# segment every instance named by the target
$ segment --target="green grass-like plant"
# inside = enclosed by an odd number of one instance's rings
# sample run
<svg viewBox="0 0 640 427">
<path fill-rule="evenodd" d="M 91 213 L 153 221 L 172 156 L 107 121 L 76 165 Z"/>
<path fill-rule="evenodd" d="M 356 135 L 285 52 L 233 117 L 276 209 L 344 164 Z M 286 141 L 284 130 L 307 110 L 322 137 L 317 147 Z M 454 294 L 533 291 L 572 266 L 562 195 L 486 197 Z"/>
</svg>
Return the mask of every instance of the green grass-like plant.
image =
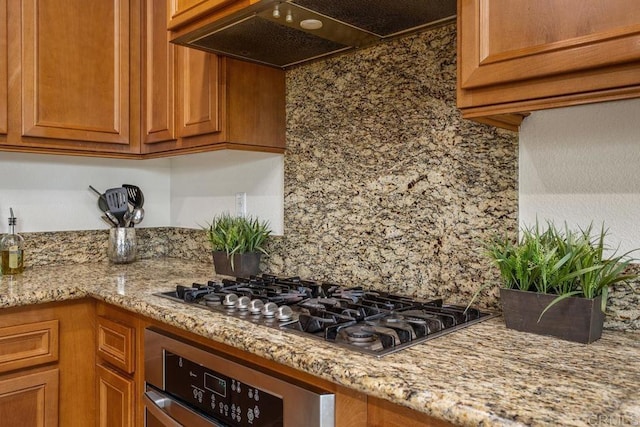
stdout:
<svg viewBox="0 0 640 427">
<path fill-rule="evenodd" d="M 576 231 L 569 229 L 565 223 L 564 229 L 558 229 L 552 223 L 548 223 L 544 230 L 537 223 L 534 227 L 522 229 L 520 240 L 516 241 L 510 238 L 494 236 L 484 245 L 485 253 L 494 265 L 499 269 L 503 287 L 511 289 L 558 295 L 541 314 L 540 318 L 551 306 L 568 297 L 577 296 L 592 298 L 602 295 L 602 310 L 605 310 L 609 287 L 620 282 L 625 282 L 638 276 L 634 274 L 625 274 L 625 270 L 633 260 L 629 255 L 632 251 L 619 255 L 614 254 L 606 259 L 604 254 L 607 249 L 604 242 L 608 231 L 603 227 L 593 238 L 593 226 Z"/>
<path fill-rule="evenodd" d="M 233 216 L 227 213 L 224 213 L 214 217 L 211 223 L 205 228 L 212 251 L 224 251 L 230 257 L 235 254 L 257 252 L 268 254 L 263 246 L 270 236 L 271 232 L 268 222 L 259 220 L 253 217 L 245 217 Z"/>
</svg>

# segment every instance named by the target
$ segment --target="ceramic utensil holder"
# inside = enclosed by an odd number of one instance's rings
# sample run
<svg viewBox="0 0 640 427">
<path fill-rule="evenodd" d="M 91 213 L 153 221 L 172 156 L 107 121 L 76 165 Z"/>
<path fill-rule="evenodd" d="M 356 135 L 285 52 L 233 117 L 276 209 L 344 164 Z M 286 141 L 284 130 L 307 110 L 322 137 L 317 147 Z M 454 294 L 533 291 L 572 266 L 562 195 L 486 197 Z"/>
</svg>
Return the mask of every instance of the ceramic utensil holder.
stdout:
<svg viewBox="0 0 640 427">
<path fill-rule="evenodd" d="M 135 261 L 137 256 L 137 248 L 136 229 L 132 227 L 116 227 L 110 229 L 107 253 L 109 259 L 112 263 L 119 264 L 130 263 Z"/>
</svg>

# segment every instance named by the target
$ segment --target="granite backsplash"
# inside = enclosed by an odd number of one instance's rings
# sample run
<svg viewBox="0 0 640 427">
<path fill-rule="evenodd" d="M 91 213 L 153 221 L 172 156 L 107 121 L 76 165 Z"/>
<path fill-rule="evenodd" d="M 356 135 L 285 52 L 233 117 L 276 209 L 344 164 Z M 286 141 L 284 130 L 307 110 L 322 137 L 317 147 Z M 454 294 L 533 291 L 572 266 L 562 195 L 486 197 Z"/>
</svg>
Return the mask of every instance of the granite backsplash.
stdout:
<svg viewBox="0 0 640 427">
<path fill-rule="evenodd" d="M 518 224 L 517 156 L 517 134 L 462 120 L 456 106 L 456 25 L 448 26 L 400 39 L 357 52 L 296 68 L 287 71 L 287 151 L 285 155 L 284 235 L 273 238 L 269 245 L 270 256 L 263 259 L 262 270 L 277 274 L 298 276 L 426 297 L 441 296 L 451 301 L 467 302 L 482 283 L 497 281 L 497 273 L 480 253 L 480 242 L 494 232 L 516 235 Z M 65 262 L 72 263 L 106 261 L 107 230 L 51 233 L 23 233 L 27 243 L 26 267 Z M 166 256 L 210 262 L 211 258 L 204 233 L 200 229 L 166 228 L 138 228 L 139 258 Z M 622 285 L 611 293 L 606 328 L 640 330 L 640 296 Z M 497 288 L 483 293 L 478 304 L 498 309 Z"/>
</svg>

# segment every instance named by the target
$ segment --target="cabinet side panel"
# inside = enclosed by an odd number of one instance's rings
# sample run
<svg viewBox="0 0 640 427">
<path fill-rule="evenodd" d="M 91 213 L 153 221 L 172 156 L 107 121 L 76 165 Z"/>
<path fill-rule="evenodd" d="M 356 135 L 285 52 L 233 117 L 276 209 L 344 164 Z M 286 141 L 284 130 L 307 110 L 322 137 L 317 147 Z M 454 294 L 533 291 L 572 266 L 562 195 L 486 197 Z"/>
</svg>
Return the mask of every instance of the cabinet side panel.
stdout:
<svg viewBox="0 0 640 427">
<path fill-rule="evenodd" d="M 7 42 L 8 38 L 7 29 L 7 3 L 3 1 L 0 5 L 0 133 L 5 134 L 7 133 L 7 129 L 8 86 L 8 59 Z"/>
</svg>

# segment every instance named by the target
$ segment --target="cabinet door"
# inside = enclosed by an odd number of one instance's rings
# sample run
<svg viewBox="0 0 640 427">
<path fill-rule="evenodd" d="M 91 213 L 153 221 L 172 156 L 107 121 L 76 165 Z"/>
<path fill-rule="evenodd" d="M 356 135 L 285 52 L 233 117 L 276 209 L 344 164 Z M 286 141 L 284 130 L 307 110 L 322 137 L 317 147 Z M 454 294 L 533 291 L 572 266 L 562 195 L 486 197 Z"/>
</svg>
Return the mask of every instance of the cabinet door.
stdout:
<svg viewBox="0 0 640 427">
<path fill-rule="evenodd" d="M 609 99 L 613 96 L 623 97 L 638 96 L 640 81 L 638 66 L 640 56 L 637 47 L 640 43 L 640 9 L 636 0 L 537 0 L 459 0 L 458 17 L 458 106 L 462 108 L 513 103 L 521 104 L 495 108 L 495 112 L 515 112 Z"/>
<path fill-rule="evenodd" d="M 218 87 L 220 82 L 220 61 L 217 55 L 204 52 L 184 47 L 177 47 L 178 111 L 178 133 L 180 137 L 188 137 L 220 132 L 220 103 Z"/>
<path fill-rule="evenodd" d="M 135 405 L 134 394 L 134 381 L 112 370 L 101 365 L 97 365 L 98 396 L 99 408 L 99 427 L 134 427 L 134 409 Z"/>
<path fill-rule="evenodd" d="M 58 368 L 47 371 L 21 375 L 7 379 L 0 379 L 0 424 L 8 426 L 33 427 L 53 427 L 58 425 Z"/>
<path fill-rule="evenodd" d="M 39 144 L 66 145 L 55 140 L 89 141 L 128 146 L 130 135 L 130 75 L 130 9 L 128 0 L 120 0 L 92 2 L 88 8 L 86 0 L 60 0 L 56 1 L 24 0 L 22 4 L 22 136 L 45 138 Z"/>
<path fill-rule="evenodd" d="M 167 13 L 167 3 L 163 1 L 151 0 L 146 0 L 143 15 L 144 19 L 142 55 L 142 113 L 143 129 L 142 136 L 144 144 L 151 144 L 175 139 L 174 118 L 175 114 L 174 99 L 174 56 L 175 46 L 169 43 L 166 25 Z"/>
<path fill-rule="evenodd" d="M 7 118 L 8 96 L 8 87 L 7 68 L 8 62 L 7 43 L 8 39 L 7 28 L 7 5 L 5 2 L 0 3 L 0 134 L 7 134 Z"/>
</svg>

